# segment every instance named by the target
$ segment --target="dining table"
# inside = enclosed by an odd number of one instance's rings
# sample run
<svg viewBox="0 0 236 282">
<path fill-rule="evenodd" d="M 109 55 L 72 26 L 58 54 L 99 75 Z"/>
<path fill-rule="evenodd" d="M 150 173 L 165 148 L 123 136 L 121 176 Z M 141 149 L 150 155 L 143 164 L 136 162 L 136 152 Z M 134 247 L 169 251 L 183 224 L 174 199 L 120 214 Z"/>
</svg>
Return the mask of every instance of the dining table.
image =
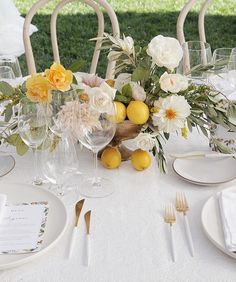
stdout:
<svg viewBox="0 0 236 282">
<path fill-rule="evenodd" d="M 84 206 L 82 212 L 83 216 L 87 210 L 91 210 L 90 237 L 90 263 L 86 267 L 83 262 L 83 247 L 85 243 L 86 225 L 81 219 L 72 256 L 68 258 L 68 253 L 75 217 L 74 207 L 76 202 L 84 197 L 79 194 L 76 187 L 61 198 L 67 208 L 69 220 L 66 231 L 60 241 L 50 251 L 30 262 L 17 267 L 0 271 L 0 282 L 7 282 L 145 282 L 169 281 L 190 282 L 211 281 L 218 282 L 230 282 L 236 281 L 236 260 L 225 254 L 213 245 L 207 237 L 201 224 L 201 211 L 208 198 L 225 188 L 236 186 L 235 180 L 220 185 L 210 186 L 201 186 L 187 182 L 179 177 L 172 169 L 173 158 L 169 157 L 171 153 L 182 153 L 192 151 L 210 151 L 208 139 L 194 130 L 186 140 L 180 136 L 172 135 L 165 146 L 168 172 L 164 174 L 160 173 L 155 158 L 153 158 L 151 167 L 143 171 L 135 171 L 129 161 L 124 161 L 118 169 L 110 170 L 104 168 L 99 161 L 98 175 L 111 179 L 116 191 L 108 197 L 102 198 L 85 198 Z M 176 245 L 176 262 L 172 261 L 169 227 L 164 221 L 164 211 L 165 205 L 171 203 L 175 204 L 176 192 L 184 192 L 188 200 L 189 206 L 188 217 L 195 250 L 194 256 L 191 255 L 184 230 L 183 216 L 176 212 L 176 222 L 173 226 L 173 234 Z M 12 154 L 16 161 L 15 168 L 7 175 L 0 179 L 0 186 L 18 183 L 23 184 L 29 184 L 32 179 L 32 154 L 30 150 L 25 156 L 18 156 L 14 147 L 1 146 L 1 150 Z M 77 145 L 79 168 L 82 174 L 92 173 L 93 167 L 93 157 L 91 152 Z M 35 189 L 49 189 L 49 183 L 45 183 L 39 188 L 35 185 Z M 71 183 L 80 185 L 79 180 L 71 179 Z"/>
</svg>

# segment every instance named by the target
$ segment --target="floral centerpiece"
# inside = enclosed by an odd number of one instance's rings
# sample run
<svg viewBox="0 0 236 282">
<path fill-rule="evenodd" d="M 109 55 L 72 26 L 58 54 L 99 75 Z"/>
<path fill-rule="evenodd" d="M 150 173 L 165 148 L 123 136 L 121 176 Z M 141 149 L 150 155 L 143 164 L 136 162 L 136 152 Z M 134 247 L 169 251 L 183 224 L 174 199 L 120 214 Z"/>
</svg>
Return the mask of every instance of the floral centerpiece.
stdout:
<svg viewBox="0 0 236 282">
<path fill-rule="evenodd" d="M 210 86 L 189 84 L 188 77 L 175 73 L 175 69 L 179 64 L 183 56 L 183 51 L 178 41 L 174 38 L 159 35 L 153 38 L 148 45 L 143 47 L 134 45 L 134 40 L 130 37 L 123 36 L 123 39 L 113 37 L 108 34 L 104 34 L 104 42 L 109 50 L 108 59 L 112 61 L 116 61 L 115 73 L 116 77 L 114 87 L 118 90 L 115 97 L 116 103 L 122 103 L 126 106 L 127 118 L 134 124 L 141 125 L 140 133 L 136 138 L 137 147 L 143 150 L 152 151 L 157 158 L 160 170 L 164 172 L 166 169 L 166 162 L 163 147 L 163 143 L 169 139 L 170 134 L 180 134 L 183 138 L 187 138 L 188 133 L 194 126 L 207 137 L 209 137 L 210 123 L 220 124 L 224 127 L 230 130 L 236 131 L 236 105 L 232 102 L 224 103 L 223 100 L 227 99 Z M 215 149 L 226 153 L 230 153 L 229 148 L 220 143 L 217 139 L 212 138 L 211 140 L 214 144 Z"/>
<path fill-rule="evenodd" d="M 132 38 L 123 36 L 123 39 L 113 37 L 108 34 L 104 34 L 104 42 L 109 51 L 108 60 L 116 61 L 115 80 L 105 80 L 95 75 L 83 74 L 76 75 L 77 85 L 73 87 L 73 73 L 59 64 L 55 63 L 42 74 L 36 74 L 28 78 L 22 86 L 14 89 L 6 83 L 0 82 L 0 101 L 10 101 L 3 111 L 5 122 L 9 122 L 12 115 L 12 107 L 18 104 L 21 99 L 26 96 L 32 101 L 44 103 L 50 103 L 53 97 L 53 90 L 65 92 L 73 88 L 77 91 L 79 101 L 75 101 L 65 104 L 58 115 L 60 126 L 69 130 L 74 138 L 74 140 L 78 140 L 78 126 L 83 118 L 83 123 L 92 128 L 99 125 L 98 121 L 93 119 L 89 114 L 88 108 L 93 107 L 101 113 L 109 114 L 112 100 L 116 105 L 116 114 L 117 130 L 111 145 L 119 148 L 122 140 L 134 138 L 138 148 L 142 151 L 151 151 L 156 156 L 161 172 L 166 172 L 166 161 L 163 147 L 163 143 L 168 141 L 170 134 L 179 134 L 185 139 L 194 126 L 207 137 L 209 137 L 209 129 L 212 122 L 231 130 L 236 131 L 236 106 L 232 101 L 224 102 L 226 98 L 210 86 L 189 84 L 188 78 L 182 75 L 174 73 L 183 56 L 183 51 L 178 41 L 174 38 L 159 35 L 153 38 L 147 46 L 135 46 Z M 16 131 L 16 123 L 14 119 L 11 124 L 3 129 L 0 133 L 0 140 L 15 146 L 19 154 L 24 154 L 28 149 Z M 211 141 L 216 150 L 226 153 L 230 153 L 229 149 L 213 137 Z"/>
</svg>

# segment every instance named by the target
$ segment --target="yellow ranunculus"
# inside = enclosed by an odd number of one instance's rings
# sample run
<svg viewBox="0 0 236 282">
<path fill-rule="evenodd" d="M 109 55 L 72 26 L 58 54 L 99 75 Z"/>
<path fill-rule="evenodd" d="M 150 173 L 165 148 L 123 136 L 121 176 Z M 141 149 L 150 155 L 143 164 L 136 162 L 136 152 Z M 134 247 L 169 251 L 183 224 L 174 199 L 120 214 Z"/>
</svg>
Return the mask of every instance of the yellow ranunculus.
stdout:
<svg viewBox="0 0 236 282">
<path fill-rule="evenodd" d="M 26 94 L 29 99 L 34 102 L 42 102 L 44 103 L 51 102 L 52 97 L 51 95 L 51 91 L 50 91 L 52 88 L 50 84 L 48 82 L 46 78 L 41 75 L 33 75 L 33 76 L 27 79 L 26 84 L 27 92 Z"/>
<path fill-rule="evenodd" d="M 63 66 L 57 63 L 54 63 L 50 68 L 50 69 L 45 70 L 45 74 L 48 81 L 54 89 L 62 91 L 67 91 L 69 90 L 72 83 L 73 78 L 73 74 L 70 70 L 66 70 Z"/>
</svg>

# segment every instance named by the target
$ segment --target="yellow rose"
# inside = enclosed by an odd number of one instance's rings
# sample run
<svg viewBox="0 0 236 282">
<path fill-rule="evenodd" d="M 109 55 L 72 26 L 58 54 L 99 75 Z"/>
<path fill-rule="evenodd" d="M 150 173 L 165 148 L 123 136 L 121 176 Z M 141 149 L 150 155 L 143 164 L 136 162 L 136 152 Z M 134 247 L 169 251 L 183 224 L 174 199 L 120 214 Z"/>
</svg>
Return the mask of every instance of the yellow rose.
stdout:
<svg viewBox="0 0 236 282">
<path fill-rule="evenodd" d="M 50 84 L 48 82 L 46 78 L 41 75 L 33 75 L 33 76 L 27 79 L 26 84 L 27 92 L 26 94 L 29 99 L 34 102 L 41 102 L 45 103 L 47 102 L 51 102 L 52 97 L 51 95 L 51 91 L 50 91 L 52 88 Z"/>
<path fill-rule="evenodd" d="M 67 91 L 69 90 L 72 83 L 73 78 L 73 74 L 70 70 L 66 70 L 63 66 L 57 63 L 54 63 L 51 67 L 50 69 L 45 70 L 45 74 L 48 81 L 54 89 L 62 91 Z"/>
</svg>

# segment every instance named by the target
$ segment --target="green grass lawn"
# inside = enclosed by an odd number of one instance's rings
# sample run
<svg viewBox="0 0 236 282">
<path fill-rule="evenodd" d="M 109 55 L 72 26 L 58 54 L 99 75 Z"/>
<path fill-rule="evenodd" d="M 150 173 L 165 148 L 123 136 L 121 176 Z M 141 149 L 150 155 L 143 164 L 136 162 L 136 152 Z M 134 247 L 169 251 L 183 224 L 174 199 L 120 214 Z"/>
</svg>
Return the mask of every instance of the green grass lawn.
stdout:
<svg viewBox="0 0 236 282">
<path fill-rule="evenodd" d="M 146 44 L 155 36 L 159 34 L 172 36 L 176 36 L 176 23 L 179 12 L 186 1 L 180 0 L 109 0 L 117 14 L 120 25 L 121 33 L 132 36 L 135 40 L 141 44 Z M 58 35 L 60 55 L 62 63 L 67 66 L 77 59 L 82 58 L 87 61 L 86 72 L 89 68 L 89 62 L 91 61 L 94 45 L 89 39 L 96 36 L 97 28 L 97 20 L 92 10 L 86 7 L 78 1 L 69 4 L 62 10 L 58 19 Z M 211 45 L 213 49 L 220 47 L 232 47 L 236 46 L 236 5 L 235 0 L 214 0 L 212 5 L 207 14 L 205 22 L 207 36 L 207 40 Z M 50 24 L 50 15 L 58 0 L 51 0 L 34 18 L 33 23 L 38 26 L 39 31 L 32 36 L 32 43 L 36 62 L 37 70 L 40 71 L 49 66 L 53 61 L 51 48 L 49 22 Z M 198 40 L 197 21 L 197 13 L 199 9 L 199 3 L 188 16 L 185 27 L 186 40 Z M 25 15 L 29 9 L 36 0 L 15 0 L 16 5 L 21 13 Z M 98 74 L 103 75 L 106 67 L 106 55 L 102 54 L 98 69 Z M 24 55 L 20 59 L 23 69 L 25 75 L 27 71 Z M 109 21 L 106 15 L 106 31 L 110 33 Z"/>
</svg>

